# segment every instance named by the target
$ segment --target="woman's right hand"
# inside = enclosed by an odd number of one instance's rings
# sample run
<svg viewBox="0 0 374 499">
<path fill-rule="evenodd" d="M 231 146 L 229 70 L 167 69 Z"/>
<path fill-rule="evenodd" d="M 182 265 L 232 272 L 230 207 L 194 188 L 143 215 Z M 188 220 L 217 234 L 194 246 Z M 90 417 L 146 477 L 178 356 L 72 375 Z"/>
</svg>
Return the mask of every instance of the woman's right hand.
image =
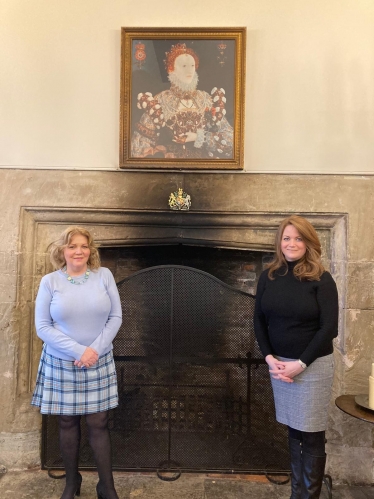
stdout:
<svg viewBox="0 0 374 499">
<path fill-rule="evenodd" d="M 99 357 L 97 352 L 93 349 L 91 347 L 87 347 L 81 357 L 80 360 L 77 360 L 73 363 L 78 367 L 89 367 L 95 364 L 97 361 Z"/>
<path fill-rule="evenodd" d="M 285 362 L 280 361 L 277 359 L 272 355 L 266 355 L 265 360 L 269 367 L 269 371 L 274 379 L 278 379 L 285 382 L 289 383 L 293 383 L 293 379 L 283 374 L 286 366 L 285 367 Z"/>
</svg>

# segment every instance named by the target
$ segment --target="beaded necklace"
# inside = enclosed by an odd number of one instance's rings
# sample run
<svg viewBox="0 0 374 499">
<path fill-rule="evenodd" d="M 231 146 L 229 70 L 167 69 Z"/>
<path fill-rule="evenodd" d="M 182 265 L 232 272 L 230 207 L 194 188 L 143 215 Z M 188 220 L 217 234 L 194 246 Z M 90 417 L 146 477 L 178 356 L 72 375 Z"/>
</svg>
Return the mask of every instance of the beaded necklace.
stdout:
<svg viewBox="0 0 374 499">
<path fill-rule="evenodd" d="M 63 269 L 62 267 L 62 272 L 66 274 L 67 278 L 67 279 L 71 284 L 78 285 L 83 285 L 88 279 L 90 274 L 90 270 L 88 268 L 85 273 L 83 280 L 79 281 L 77 281 L 70 276 L 67 272 L 67 268 L 65 266 Z"/>
</svg>

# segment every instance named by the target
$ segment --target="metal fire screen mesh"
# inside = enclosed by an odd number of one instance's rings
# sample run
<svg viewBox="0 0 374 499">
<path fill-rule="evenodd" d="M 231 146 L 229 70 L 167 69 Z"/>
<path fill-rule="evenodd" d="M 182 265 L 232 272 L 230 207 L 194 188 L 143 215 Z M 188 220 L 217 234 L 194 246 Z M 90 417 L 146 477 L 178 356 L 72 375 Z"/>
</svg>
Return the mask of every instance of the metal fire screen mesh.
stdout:
<svg viewBox="0 0 374 499">
<path fill-rule="evenodd" d="M 254 297 L 225 284 L 209 274 L 192 268 L 179 266 L 159 266 L 140 271 L 120 282 L 118 288 L 123 306 L 123 323 L 114 343 L 114 353 L 118 378 L 119 406 L 111 412 L 110 421 L 114 470 L 136 470 L 179 469 L 186 471 L 288 472 L 287 430 L 275 420 L 272 392 L 267 368 L 256 342 L 253 329 Z M 63 468 L 58 447 L 57 417 L 43 416 L 42 464 L 44 468 Z M 94 468 L 94 460 L 83 429 L 82 434 L 80 464 L 82 468 Z"/>
</svg>

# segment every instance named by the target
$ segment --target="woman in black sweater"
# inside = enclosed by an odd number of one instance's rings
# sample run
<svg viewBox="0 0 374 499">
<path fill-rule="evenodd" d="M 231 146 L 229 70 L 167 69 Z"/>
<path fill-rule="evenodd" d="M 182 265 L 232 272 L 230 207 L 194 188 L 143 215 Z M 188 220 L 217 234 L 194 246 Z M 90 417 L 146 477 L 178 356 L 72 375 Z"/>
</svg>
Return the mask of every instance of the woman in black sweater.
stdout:
<svg viewBox="0 0 374 499">
<path fill-rule="evenodd" d="M 274 395 L 277 421 L 288 426 L 292 476 L 291 481 L 292 492 L 291 499 L 314 499 L 320 496 L 326 458 L 325 449 L 325 432 L 333 375 L 333 339 L 338 334 L 338 298 L 336 285 L 330 273 L 325 270 L 321 263 L 321 247 L 316 231 L 304 217 L 293 215 L 282 221 L 276 234 L 274 259 L 260 277 L 257 290 L 255 314 L 255 332 L 261 350 L 269 367 Z"/>
</svg>

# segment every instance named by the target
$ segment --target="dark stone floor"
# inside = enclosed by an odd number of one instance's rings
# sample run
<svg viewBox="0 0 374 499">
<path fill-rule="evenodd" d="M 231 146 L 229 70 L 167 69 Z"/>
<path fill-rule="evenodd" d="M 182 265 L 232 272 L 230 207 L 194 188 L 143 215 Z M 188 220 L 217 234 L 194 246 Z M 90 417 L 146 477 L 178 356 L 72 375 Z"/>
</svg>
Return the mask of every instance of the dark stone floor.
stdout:
<svg viewBox="0 0 374 499">
<path fill-rule="evenodd" d="M 116 486 L 120 499 L 261 499 L 290 499 L 290 485 L 276 485 L 269 483 L 264 476 L 218 476 L 199 474 L 184 474 L 177 480 L 173 482 L 162 481 L 154 474 L 133 474 L 116 472 L 115 477 Z M 46 471 L 36 470 L 19 472 L 9 472 L 0 476 L 0 499 L 60 499 L 64 485 L 64 480 L 58 480 L 49 478 Z M 374 499 L 374 487 L 351 487 L 340 485 L 334 485 L 333 494 L 333 499 Z M 82 472 L 83 481 L 80 499 L 96 499 L 95 487 L 97 482 L 97 475 L 93 472 Z M 327 499 L 328 496 L 324 487 L 320 499 Z"/>
</svg>

